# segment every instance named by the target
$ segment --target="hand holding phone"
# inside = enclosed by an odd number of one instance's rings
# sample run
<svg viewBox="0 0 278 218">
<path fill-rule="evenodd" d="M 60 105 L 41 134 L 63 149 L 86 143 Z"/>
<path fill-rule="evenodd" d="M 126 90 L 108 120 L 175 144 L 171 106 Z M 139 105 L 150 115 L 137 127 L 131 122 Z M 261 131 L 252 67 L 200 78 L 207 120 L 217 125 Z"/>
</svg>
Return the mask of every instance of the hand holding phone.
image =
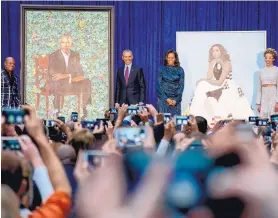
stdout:
<svg viewBox="0 0 278 218">
<path fill-rule="evenodd" d="M 274 114 L 276 115 L 271 115 L 271 124 L 272 128 L 274 131 L 278 131 L 278 114 Z"/>
<path fill-rule="evenodd" d="M 97 118 L 96 120 L 96 124 L 94 125 L 100 126 L 100 122 L 102 121 L 103 122 L 103 126 L 108 126 L 108 123 L 109 119 L 103 118 Z"/>
<path fill-rule="evenodd" d="M 259 118 L 257 119 L 256 120 L 256 126 L 268 126 L 268 119 L 263 118 L 265 119 Z"/>
<path fill-rule="evenodd" d="M 5 150 L 17 151 L 21 151 L 21 145 L 18 138 L 16 137 L 3 137 L 1 138 L 2 144 L 2 149 Z"/>
<path fill-rule="evenodd" d="M 139 105 L 138 107 L 140 111 L 143 110 L 148 112 L 148 108 L 144 105 Z"/>
<path fill-rule="evenodd" d="M 170 122 L 171 118 L 171 113 L 164 113 L 164 123 L 166 123 Z"/>
<path fill-rule="evenodd" d="M 66 123 L 66 121 L 65 117 L 61 116 L 60 116 L 56 118 L 64 123 Z"/>
<path fill-rule="evenodd" d="M 24 119 L 26 115 L 29 115 L 29 111 L 24 109 L 12 108 L 3 108 L 2 113 L 2 114 L 5 118 L 6 125 L 7 124 L 24 124 Z"/>
<path fill-rule="evenodd" d="M 91 132 L 94 131 L 94 128 L 97 123 L 97 121 L 87 121 L 83 120 L 85 121 L 81 121 L 82 128 L 86 128 L 90 130 Z"/>
<path fill-rule="evenodd" d="M 256 123 L 256 121 L 258 118 L 258 116 L 250 116 L 249 119 L 249 123 Z"/>
<path fill-rule="evenodd" d="M 46 120 L 45 122 L 45 126 L 48 127 L 55 127 L 56 125 L 56 124 L 55 120 Z"/>
<path fill-rule="evenodd" d="M 189 120 L 191 120 L 191 117 L 189 116 L 176 116 L 175 115 L 174 120 L 176 126 L 179 125 L 187 125 Z"/>
<path fill-rule="evenodd" d="M 120 128 L 117 128 L 114 132 L 114 137 L 118 142 L 118 146 L 122 148 L 129 148 L 134 147 L 143 146 L 143 139 L 144 141 L 147 137 L 147 129 L 144 127 L 136 127 L 130 128 L 132 127 L 124 127 Z"/>
<path fill-rule="evenodd" d="M 139 111 L 139 107 L 133 106 L 131 106 L 127 108 L 127 114 L 130 115 L 137 115 Z"/>
<path fill-rule="evenodd" d="M 118 113 L 118 109 L 114 107 L 115 108 L 110 108 L 109 110 L 110 114 L 117 114 Z"/>
</svg>

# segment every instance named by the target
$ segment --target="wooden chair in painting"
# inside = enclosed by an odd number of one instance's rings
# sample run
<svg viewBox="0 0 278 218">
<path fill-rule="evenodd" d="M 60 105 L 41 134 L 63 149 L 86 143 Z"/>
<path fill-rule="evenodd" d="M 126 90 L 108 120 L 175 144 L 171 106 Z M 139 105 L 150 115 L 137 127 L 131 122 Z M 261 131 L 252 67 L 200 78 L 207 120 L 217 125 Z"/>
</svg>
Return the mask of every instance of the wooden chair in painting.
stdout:
<svg viewBox="0 0 278 218">
<path fill-rule="evenodd" d="M 36 72 L 35 73 L 35 81 L 36 89 L 40 91 L 37 93 L 36 94 L 36 109 L 38 110 L 40 106 L 40 99 L 41 95 L 45 97 L 46 105 L 46 114 L 48 119 L 49 103 L 49 97 L 51 93 L 50 94 L 49 83 L 48 65 L 48 61 L 49 55 L 42 55 L 44 56 L 39 56 L 35 57 L 35 68 Z M 42 87 L 40 87 L 40 83 L 43 82 L 46 84 Z"/>
<path fill-rule="evenodd" d="M 36 69 L 35 76 L 35 80 L 36 88 L 41 92 L 36 93 L 36 109 L 38 110 L 40 106 L 40 99 L 41 95 L 45 97 L 46 105 L 46 115 L 48 119 L 49 103 L 49 98 L 52 93 L 50 91 L 49 83 L 50 83 L 48 71 L 49 58 L 49 54 L 35 57 L 35 71 Z M 81 101 L 81 92 L 77 90 L 76 91 L 68 92 L 65 93 L 61 92 L 55 93 L 60 95 L 60 101 L 61 99 L 60 105 L 62 109 L 64 105 L 64 97 L 73 95 L 77 96 L 78 102 L 78 110 L 77 108 L 78 113 L 80 113 Z M 42 87 L 40 87 L 41 82 L 43 82 L 46 84 Z"/>
</svg>

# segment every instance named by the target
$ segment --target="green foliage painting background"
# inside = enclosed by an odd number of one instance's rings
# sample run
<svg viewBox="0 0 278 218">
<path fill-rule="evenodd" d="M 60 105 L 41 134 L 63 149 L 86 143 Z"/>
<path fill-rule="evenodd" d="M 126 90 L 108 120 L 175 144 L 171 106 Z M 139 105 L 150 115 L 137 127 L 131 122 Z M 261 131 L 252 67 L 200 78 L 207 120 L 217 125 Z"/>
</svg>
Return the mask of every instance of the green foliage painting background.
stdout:
<svg viewBox="0 0 278 218">
<path fill-rule="evenodd" d="M 36 93 L 40 93 L 40 88 L 45 85 L 45 81 L 41 81 L 40 87 L 36 87 L 35 78 L 35 64 L 34 57 L 49 54 L 59 49 L 59 38 L 65 33 L 69 33 L 72 37 L 73 45 L 71 49 L 80 53 L 80 61 L 86 78 L 90 79 L 92 83 L 92 105 L 87 105 L 88 115 L 87 119 L 93 119 L 104 116 L 104 110 L 109 107 L 109 29 L 109 12 L 103 11 L 70 11 L 43 10 L 39 11 L 26 11 L 25 34 L 26 34 L 25 55 L 25 88 L 26 102 L 32 106 L 36 106 Z M 72 111 L 77 111 L 77 96 L 66 96 L 63 109 L 61 111 L 62 115 L 68 117 Z M 39 116 L 46 117 L 46 105 L 45 97 L 41 94 L 40 101 L 40 106 L 37 112 Z M 49 118 L 53 118 L 55 114 L 53 103 L 54 96 L 52 94 L 49 99 Z M 82 113 L 82 104 L 80 112 Z"/>
</svg>

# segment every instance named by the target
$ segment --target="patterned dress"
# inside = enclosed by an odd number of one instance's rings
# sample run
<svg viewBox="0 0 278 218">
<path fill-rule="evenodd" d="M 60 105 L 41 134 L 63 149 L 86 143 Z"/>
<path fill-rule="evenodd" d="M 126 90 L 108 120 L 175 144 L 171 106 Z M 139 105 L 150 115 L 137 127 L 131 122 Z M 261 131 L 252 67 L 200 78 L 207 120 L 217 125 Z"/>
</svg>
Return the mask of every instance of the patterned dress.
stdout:
<svg viewBox="0 0 278 218">
<path fill-rule="evenodd" d="M 230 72 L 224 81 L 220 86 L 213 85 L 206 81 L 199 82 L 196 88 L 195 93 L 190 106 L 190 113 L 196 116 L 202 116 L 208 120 L 208 123 L 212 121 L 214 117 L 221 117 L 221 119 L 231 118 L 238 119 L 246 119 L 250 116 L 255 115 L 247 99 L 244 95 L 243 90 L 237 86 L 232 78 L 232 73 Z M 216 64 L 219 66 L 213 66 L 213 76 L 212 80 L 219 80 L 223 70 L 223 66 L 219 63 Z"/>
<path fill-rule="evenodd" d="M 169 66 L 164 66 L 160 68 L 159 76 L 157 85 L 158 101 L 158 109 L 160 113 L 171 113 L 172 116 L 179 115 L 181 115 L 181 106 L 182 96 L 184 88 L 184 73 L 183 68 L 179 67 Z M 166 101 L 168 98 L 177 102 L 176 106 L 169 106 Z"/>
<path fill-rule="evenodd" d="M 278 102 L 278 90 L 277 85 L 278 87 L 278 67 L 275 66 L 271 67 L 265 67 L 259 71 L 259 80 L 258 91 L 257 95 L 256 104 L 260 104 L 261 105 L 261 109 L 260 116 L 265 117 L 270 117 L 270 115 L 275 114 L 275 110 L 274 112 L 276 102 Z M 276 86 L 263 87 L 264 84 L 276 84 Z"/>
</svg>

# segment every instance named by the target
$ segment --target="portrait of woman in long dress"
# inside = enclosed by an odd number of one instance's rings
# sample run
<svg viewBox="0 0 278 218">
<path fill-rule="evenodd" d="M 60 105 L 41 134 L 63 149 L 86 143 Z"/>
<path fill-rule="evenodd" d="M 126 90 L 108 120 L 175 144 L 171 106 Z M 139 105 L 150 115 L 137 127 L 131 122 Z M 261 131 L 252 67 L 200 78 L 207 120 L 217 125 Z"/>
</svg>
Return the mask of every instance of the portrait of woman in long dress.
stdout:
<svg viewBox="0 0 278 218">
<path fill-rule="evenodd" d="M 190 108 L 190 112 L 191 114 L 205 117 L 208 121 L 212 121 L 213 117 L 218 116 L 223 119 L 227 118 L 242 119 L 246 119 L 250 116 L 255 115 L 247 99 L 244 95 L 243 91 L 240 87 L 236 86 L 232 77 L 232 66 L 229 54 L 228 54 L 226 49 L 220 44 L 215 44 L 210 48 L 209 53 L 209 62 L 208 66 L 207 77 L 198 81 L 194 96 L 191 103 Z"/>
</svg>

